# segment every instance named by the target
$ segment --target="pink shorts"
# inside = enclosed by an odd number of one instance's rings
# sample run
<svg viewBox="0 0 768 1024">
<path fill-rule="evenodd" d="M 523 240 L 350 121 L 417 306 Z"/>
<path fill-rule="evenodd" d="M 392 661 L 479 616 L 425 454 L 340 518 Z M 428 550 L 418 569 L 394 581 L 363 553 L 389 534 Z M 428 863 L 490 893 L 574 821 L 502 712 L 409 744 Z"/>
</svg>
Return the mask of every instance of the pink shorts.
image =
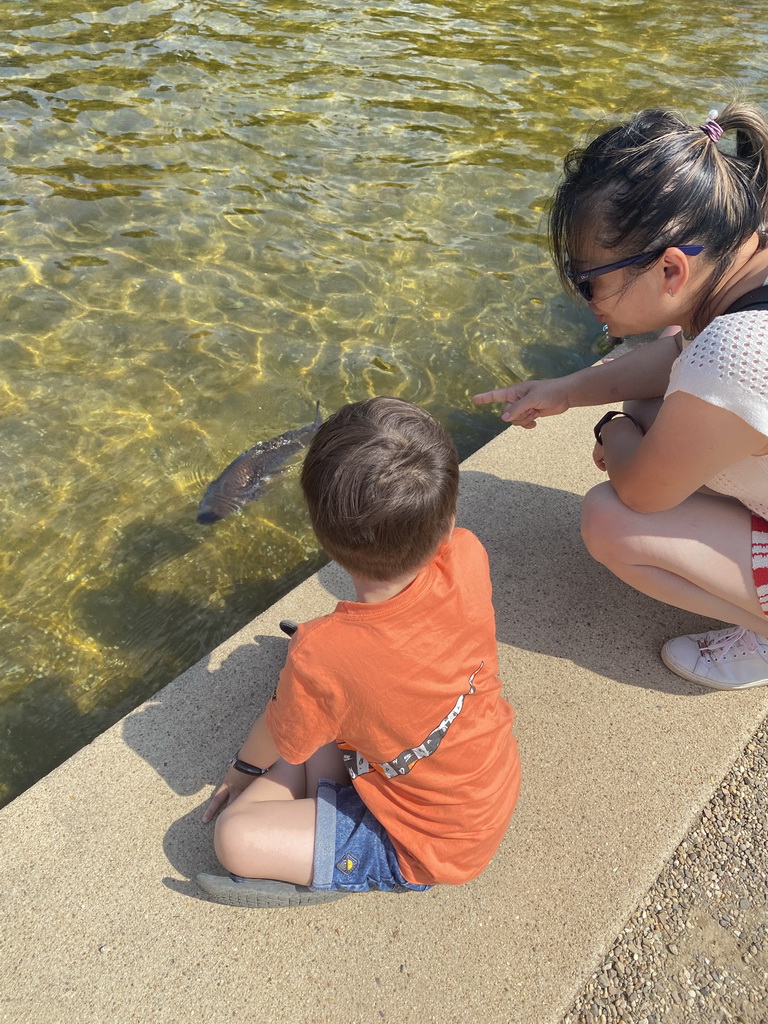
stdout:
<svg viewBox="0 0 768 1024">
<path fill-rule="evenodd" d="M 759 602 L 765 615 L 768 616 L 768 522 L 755 514 L 752 514 L 752 567 L 754 580 Z"/>
</svg>

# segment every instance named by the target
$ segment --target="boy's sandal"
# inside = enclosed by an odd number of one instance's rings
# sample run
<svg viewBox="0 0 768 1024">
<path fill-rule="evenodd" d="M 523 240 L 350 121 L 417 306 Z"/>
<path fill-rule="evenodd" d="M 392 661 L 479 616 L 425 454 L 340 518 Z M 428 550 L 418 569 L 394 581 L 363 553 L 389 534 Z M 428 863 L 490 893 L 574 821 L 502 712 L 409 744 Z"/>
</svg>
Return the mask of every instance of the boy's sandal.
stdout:
<svg viewBox="0 0 768 1024">
<path fill-rule="evenodd" d="M 304 906 L 334 901 L 352 894 L 345 891 L 314 891 L 308 887 L 271 879 L 246 878 L 236 882 L 232 877 L 201 873 L 196 876 L 199 886 L 215 901 L 231 906 L 253 908 L 268 908 Z"/>
</svg>

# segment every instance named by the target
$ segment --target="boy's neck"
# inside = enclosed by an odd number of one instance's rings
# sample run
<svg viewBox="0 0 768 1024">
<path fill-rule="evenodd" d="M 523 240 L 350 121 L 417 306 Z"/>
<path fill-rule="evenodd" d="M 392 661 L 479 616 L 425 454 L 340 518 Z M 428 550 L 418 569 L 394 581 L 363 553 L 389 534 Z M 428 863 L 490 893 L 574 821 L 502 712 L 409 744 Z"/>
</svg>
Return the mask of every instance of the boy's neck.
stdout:
<svg viewBox="0 0 768 1024">
<path fill-rule="evenodd" d="M 378 603 L 386 601 L 396 596 L 410 586 L 420 573 L 432 560 L 443 545 L 450 542 L 454 528 L 455 520 L 454 516 L 448 529 L 429 559 L 414 572 L 390 581 L 378 581 L 365 579 L 348 571 L 354 585 L 357 603 Z"/>
<path fill-rule="evenodd" d="M 391 581 L 382 581 L 368 580 L 350 573 L 351 578 L 354 585 L 357 603 L 378 603 L 386 601 L 396 596 L 408 587 L 420 573 L 421 569 L 415 572 Z"/>
</svg>

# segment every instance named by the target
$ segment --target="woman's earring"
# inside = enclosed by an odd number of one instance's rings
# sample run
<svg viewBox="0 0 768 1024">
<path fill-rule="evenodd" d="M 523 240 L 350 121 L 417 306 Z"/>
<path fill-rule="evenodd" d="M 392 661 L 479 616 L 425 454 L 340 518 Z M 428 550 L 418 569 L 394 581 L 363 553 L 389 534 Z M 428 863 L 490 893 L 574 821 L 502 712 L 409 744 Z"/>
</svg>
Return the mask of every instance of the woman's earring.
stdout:
<svg viewBox="0 0 768 1024">
<path fill-rule="evenodd" d="M 669 288 L 668 293 L 671 297 L 675 297 L 675 293 L 670 289 Z"/>
</svg>

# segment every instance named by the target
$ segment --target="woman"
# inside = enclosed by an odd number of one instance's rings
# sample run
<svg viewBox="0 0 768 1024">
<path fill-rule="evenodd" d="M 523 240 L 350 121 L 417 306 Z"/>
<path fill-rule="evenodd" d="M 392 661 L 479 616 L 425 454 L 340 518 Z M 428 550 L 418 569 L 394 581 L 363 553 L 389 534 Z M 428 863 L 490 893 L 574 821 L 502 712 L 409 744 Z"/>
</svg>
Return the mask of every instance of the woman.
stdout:
<svg viewBox="0 0 768 1024">
<path fill-rule="evenodd" d="M 524 428 L 536 427 L 536 419 L 575 407 L 626 401 L 597 424 L 594 460 L 610 480 L 593 488 L 584 499 L 582 530 L 589 552 L 629 585 L 668 604 L 736 624 L 717 631 L 671 639 L 661 651 L 665 664 L 680 676 L 706 686 L 734 690 L 768 683 L 768 292 L 751 294 L 768 283 L 768 123 L 758 110 L 734 102 L 718 117 L 714 110 L 701 127 L 692 127 L 670 112 L 648 109 L 565 158 L 565 179 L 556 192 L 550 219 L 551 247 L 562 281 L 580 293 L 611 335 L 634 335 L 662 329 L 660 339 L 614 360 L 558 379 L 525 382 L 474 397 L 476 402 L 505 402 L 501 418 Z M 719 138 L 728 131 L 736 134 L 730 154 Z"/>
</svg>

